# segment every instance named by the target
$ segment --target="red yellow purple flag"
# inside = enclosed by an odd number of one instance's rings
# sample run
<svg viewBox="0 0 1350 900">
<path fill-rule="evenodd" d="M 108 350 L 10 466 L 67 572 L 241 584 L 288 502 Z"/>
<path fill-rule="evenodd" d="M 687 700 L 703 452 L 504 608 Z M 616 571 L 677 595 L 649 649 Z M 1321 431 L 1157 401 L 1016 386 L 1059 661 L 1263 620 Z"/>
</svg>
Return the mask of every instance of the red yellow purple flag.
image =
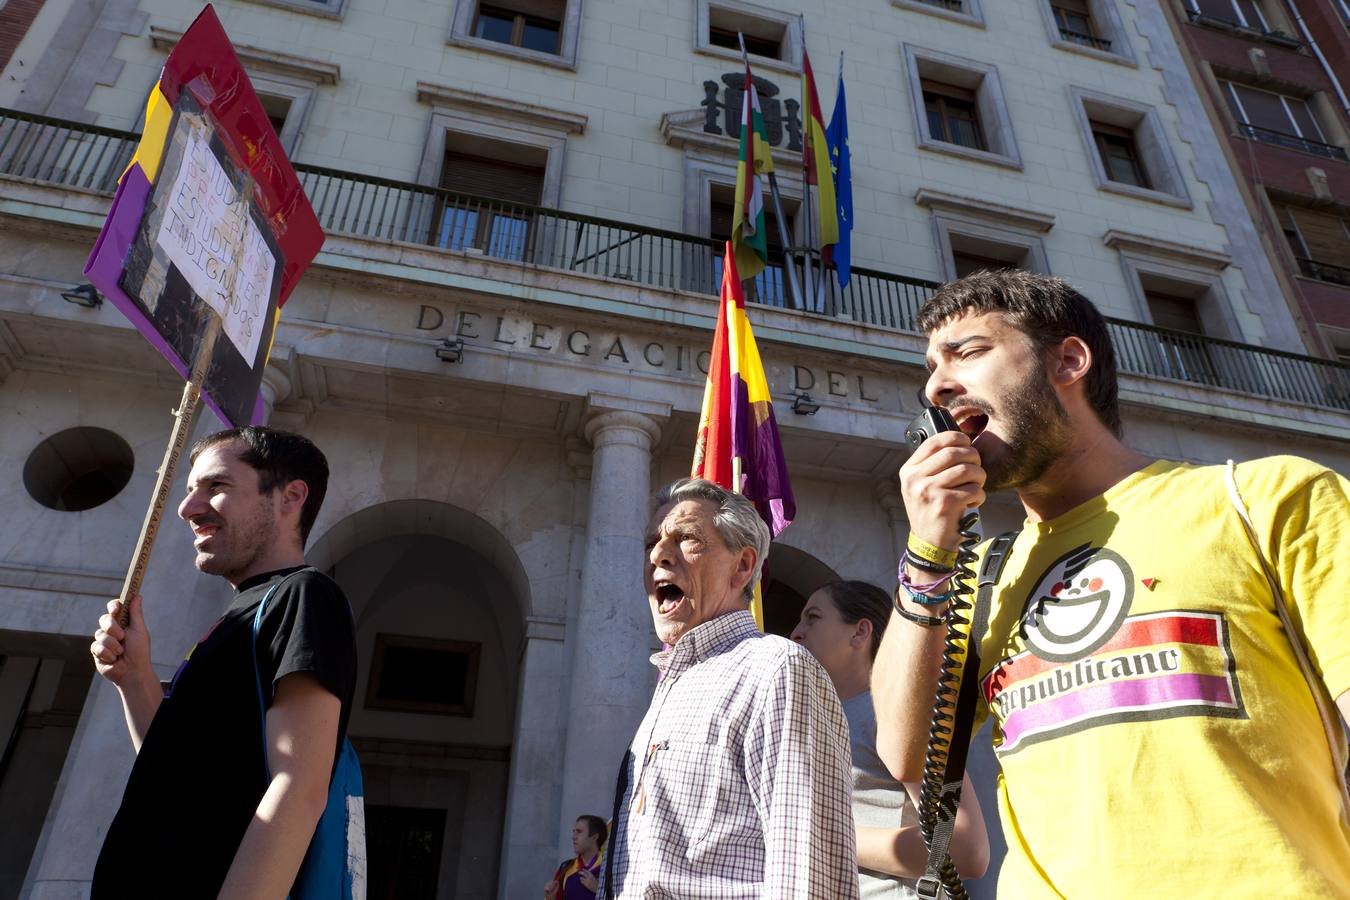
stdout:
<svg viewBox="0 0 1350 900">
<path fill-rule="evenodd" d="M 809 57 L 803 47 L 802 97 L 803 127 L 803 164 L 806 183 L 817 185 L 819 228 L 818 234 L 821 249 L 836 244 L 839 238 L 838 208 L 824 121 Z"/>
<path fill-rule="evenodd" d="M 752 501 L 775 537 L 792 521 L 796 511 L 765 372 L 745 309 L 744 292 L 729 241 L 724 259 L 723 284 L 691 474 L 743 494 Z M 758 588 L 752 608 L 759 626 L 764 628 Z"/>
</svg>

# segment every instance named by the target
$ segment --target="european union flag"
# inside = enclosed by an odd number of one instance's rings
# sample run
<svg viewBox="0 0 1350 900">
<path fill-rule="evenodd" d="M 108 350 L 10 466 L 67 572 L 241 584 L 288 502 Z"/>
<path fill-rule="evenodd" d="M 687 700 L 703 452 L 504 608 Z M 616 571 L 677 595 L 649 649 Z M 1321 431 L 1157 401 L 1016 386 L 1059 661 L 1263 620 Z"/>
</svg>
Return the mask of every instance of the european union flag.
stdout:
<svg viewBox="0 0 1350 900">
<path fill-rule="evenodd" d="M 841 72 L 838 85 L 837 96 L 831 120 L 825 134 L 835 185 L 835 192 L 838 214 L 839 237 L 837 243 L 828 248 L 826 262 L 834 262 L 841 290 L 847 286 L 850 276 L 851 254 L 851 234 L 853 215 L 851 171 L 844 81 Z"/>
</svg>

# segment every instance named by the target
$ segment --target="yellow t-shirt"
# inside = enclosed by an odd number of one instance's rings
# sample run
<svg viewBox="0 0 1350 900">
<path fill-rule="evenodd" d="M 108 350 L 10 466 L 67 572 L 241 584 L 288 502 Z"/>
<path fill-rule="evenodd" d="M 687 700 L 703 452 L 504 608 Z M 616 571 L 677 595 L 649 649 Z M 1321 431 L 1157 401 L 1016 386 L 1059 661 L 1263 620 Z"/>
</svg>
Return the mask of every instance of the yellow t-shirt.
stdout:
<svg viewBox="0 0 1350 900">
<path fill-rule="evenodd" d="M 982 715 L 994 714 L 994 747 L 1002 765 L 998 796 L 1008 850 L 998 894 L 1011 898 L 1350 896 L 1350 833 L 1321 719 L 1275 610 L 1268 585 L 1227 492 L 1223 469 L 1158 461 L 1055 520 L 1025 526 L 999 582 L 981 655 Z M 1325 468 L 1291 456 L 1239 464 L 1237 482 L 1313 662 L 1333 698 L 1350 688 L 1350 483 Z"/>
</svg>

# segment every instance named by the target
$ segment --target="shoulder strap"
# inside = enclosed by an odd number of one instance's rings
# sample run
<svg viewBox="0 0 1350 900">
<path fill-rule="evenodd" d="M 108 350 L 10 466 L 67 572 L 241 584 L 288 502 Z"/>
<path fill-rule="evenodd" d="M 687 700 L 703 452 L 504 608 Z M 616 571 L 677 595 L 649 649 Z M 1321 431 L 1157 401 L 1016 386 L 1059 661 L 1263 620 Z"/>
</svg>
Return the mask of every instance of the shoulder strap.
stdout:
<svg viewBox="0 0 1350 900">
<path fill-rule="evenodd" d="M 1021 529 L 1004 533 L 993 539 L 984 557 L 977 579 L 977 589 L 961 675 L 939 808 L 950 811 L 950 816 L 939 814 L 930 846 L 924 881 L 936 890 L 940 870 L 947 855 L 958 809 L 979 694 L 979 675 L 981 664 L 981 644 L 990 619 L 993 592 Z"/>
<path fill-rule="evenodd" d="M 1295 627 L 1279 580 L 1262 550 L 1260 541 L 1236 482 L 1236 463 L 1230 459 L 1225 466 L 1225 479 L 1230 500 L 1244 527 L 1244 531 L 1271 590 L 1274 606 L 1319 713 L 1335 767 L 1340 788 L 1343 811 L 1350 813 L 1347 803 L 1350 795 L 1347 791 L 1347 755 L 1345 735 L 1326 687 L 1314 669 L 1300 633 Z"/>
</svg>

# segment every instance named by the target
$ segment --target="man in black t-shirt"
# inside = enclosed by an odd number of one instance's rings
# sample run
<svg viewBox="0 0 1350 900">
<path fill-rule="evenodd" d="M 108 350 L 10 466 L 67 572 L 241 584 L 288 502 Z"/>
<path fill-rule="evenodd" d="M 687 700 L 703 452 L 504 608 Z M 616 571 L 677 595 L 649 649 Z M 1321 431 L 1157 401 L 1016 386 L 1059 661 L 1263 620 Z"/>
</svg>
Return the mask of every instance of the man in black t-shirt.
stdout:
<svg viewBox="0 0 1350 900">
<path fill-rule="evenodd" d="M 116 624 L 117 600 L 101 618 L 91 648 L 98 673 L 118 687 L 137 757 L 118 812 L 110 826 L 94 872 L 92 897 L 286 897 L 324 809 L 337 752 L 346 734 L 356 675 L 355 629 L 347 600 L 335 583 L 304 563 L 303 548 L 324 497 L 329 472 L 323 454 L 305 437 L 260 427 L 246 427 L 212 434 L 194 446 L 186 496 L 177 511 L 194 532 L 197 569 L 229 580 L 238 593 L 224 614 L 190 650 L 166 691 L 151 666 L 149 640 L 139 596 L 130 601 L 128 627 Z M 254 638 L 254 618 L 265 596 L 266 604 Z"/>
</svg>

